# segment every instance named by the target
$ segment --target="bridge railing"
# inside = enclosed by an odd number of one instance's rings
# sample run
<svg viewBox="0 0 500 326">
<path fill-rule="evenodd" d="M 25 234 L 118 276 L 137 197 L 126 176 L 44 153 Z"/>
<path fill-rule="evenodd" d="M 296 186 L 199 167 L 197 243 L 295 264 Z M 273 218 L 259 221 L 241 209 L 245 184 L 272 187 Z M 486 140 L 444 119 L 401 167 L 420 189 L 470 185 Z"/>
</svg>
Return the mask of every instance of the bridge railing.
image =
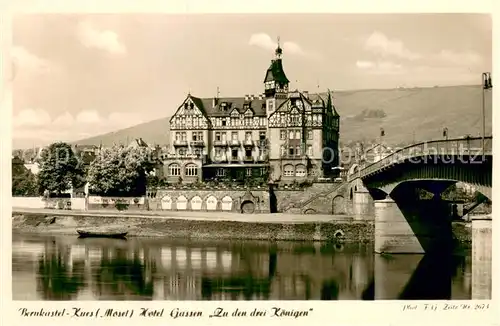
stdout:
<svg viewBox="0 0 500 326">
<path fill-rule="evenodd" d="M 480 136 L 473 138 L 465 138 L 445 140 L 438 140 L 419 143 L 405 147 L 392 153 L 378 161 L 364 167 L 362 167 L 355 173 L 348 176 L 348 181 L 371 174 L 387 166 L 413 158 L 429 155 L 453 155 L 457 156 L 464 155 L 479 155 L 483 154 L 483 140 Z M 490 136 L 484 138 L 484 154 L 491 155 L 492 151 L 492 137 Z"/>
</svg>

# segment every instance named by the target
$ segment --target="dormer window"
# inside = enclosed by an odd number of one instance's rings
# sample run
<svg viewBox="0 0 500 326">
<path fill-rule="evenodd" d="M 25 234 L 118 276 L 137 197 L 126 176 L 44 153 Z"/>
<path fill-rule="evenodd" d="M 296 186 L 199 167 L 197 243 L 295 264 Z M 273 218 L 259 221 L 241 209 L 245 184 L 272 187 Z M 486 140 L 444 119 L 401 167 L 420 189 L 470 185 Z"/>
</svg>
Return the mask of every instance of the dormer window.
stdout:
<svg viewBox="0 0 500 326">
<path fill-rule="evenodd" d="M 226 112 L 227 110 L 227 104 L 226 102 L 222 102 L 220 106 L 221 110 L 221 111 Z"/>
<path fill-rule="evenodd" d="M 189 107 L 192 111 L 194 107 L 194 105 L 195 104 L 191 103 L 190 102 Z"/>
<path fill-rule="evenodd" d="M 187 101 L 184 105 L 184 107 L 187 111 L 188 107 L 188 105 Z"/>
</svg>

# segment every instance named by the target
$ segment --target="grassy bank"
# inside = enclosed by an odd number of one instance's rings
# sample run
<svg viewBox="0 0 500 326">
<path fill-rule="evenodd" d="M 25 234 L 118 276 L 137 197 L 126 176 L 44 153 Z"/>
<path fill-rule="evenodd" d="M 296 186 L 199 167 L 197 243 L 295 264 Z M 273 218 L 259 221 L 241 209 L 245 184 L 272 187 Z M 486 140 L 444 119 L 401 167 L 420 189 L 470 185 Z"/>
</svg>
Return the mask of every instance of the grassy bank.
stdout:
<svg viewBox="0 0 500 326">
<path fill-rule="evenodd" d="M 126 230 L 129 236 L 152 237 L 165 237 L 211 239 L 237 239 L 260 240 L 284 240 L 358 242 L 373 242 L 373 223 L 343 220 L 339 221 L 290 222 L 286 223 L 280 222 L 249 222 L 210 220 L 196 220 L 162 217 L 150 218 L 152 217 L 109 216 L 103 217 L 92 215 L 81 215 L 73 216 L 69 213 L 64 215 L 29 213 L 13 213 L 12 226 L 14 232 L 32 232 L 42 234 L 77 234 L 76 229 L 94 228 Z"/>
</svg>

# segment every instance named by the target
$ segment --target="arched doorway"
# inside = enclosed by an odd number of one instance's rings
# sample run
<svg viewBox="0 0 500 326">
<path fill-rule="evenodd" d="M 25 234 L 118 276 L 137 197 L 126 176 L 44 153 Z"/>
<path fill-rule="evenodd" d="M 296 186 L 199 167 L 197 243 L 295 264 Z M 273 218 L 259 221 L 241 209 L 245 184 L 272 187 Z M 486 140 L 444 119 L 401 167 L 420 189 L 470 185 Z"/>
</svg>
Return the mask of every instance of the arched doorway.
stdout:
<svg viewBox="0 0 500 326">
<path fill-rule="evenodd" d="M 255 209 L 255 204 L 251 201 L 247 200 L 249 201 L 244 201 L 241 206 L 241 212 L 245 214 L 249 214 L 254 213 Z"/>
<path fill-rule="evenodd" d="M 337 196 L 333 199 L 332 204 L 332 214 L 337 215 L 342 214 L 346 214 L 346 211 L 344 197 L 342 196 Z"/>
</svg>

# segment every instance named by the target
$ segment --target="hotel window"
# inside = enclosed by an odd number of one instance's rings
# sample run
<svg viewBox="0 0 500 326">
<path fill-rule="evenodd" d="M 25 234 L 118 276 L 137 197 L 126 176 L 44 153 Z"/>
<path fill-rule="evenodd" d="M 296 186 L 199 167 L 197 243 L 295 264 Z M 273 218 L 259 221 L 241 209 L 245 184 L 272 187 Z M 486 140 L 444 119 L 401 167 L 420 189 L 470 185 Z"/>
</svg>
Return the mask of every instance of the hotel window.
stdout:
<svg viewBox="0 0 500 326">
<path fill-rule="evenodd" d="M 300 130 L 296 130 L 295 133 L 295 139 L 301 139 L 301 132 Z"/>
<path fill-rule="evenodd" d="M 295 132 L 292 130 L 290 130 L 289 133 L 289 138 L 290 140 L 294 139 Z"/>
<path fill-rule="evenodd" d="M 268 101 L 268 105 L 269 103 L 268 107 L 270 111 L 274 110 L 274 101 L 270 100 L 272 101 Z"/>
<path fill-rule="evenodd" d="M 246 175 L 247 177 L 251 177 L 252 175 L 252 168 L 247 168 L 246 171 Z"/>
<path fill-rule="evenodd" d="M 198 141 L 202 140 L 202 132 L 193 132 L 193 137 L 192 135 L 193 141 Z"/>
<path fill-rule="evenodd" d="M 289 154 L 290 156 L 294 156 L 295 155 L 295 151 L 294 147 L 290 147 L 289 150 Z"/>
<path fill-rule="evenodd" d="M 203 141 L 204 136 L 203 138 L 203 132 L 198 132 L 198 139 L 199 141 Z"/>
<path fill-rule="evenodd" d="M 284 176 L 289 176 L 287 177 L 294 176 L 294 169 L 293 165 L 292 165 L 289 164 L 284 166 Z"/>
<path fill-rule="evenodd" d="M 215 157 L 219 157 L 222 156 L 222 149 L 218 147 L 216 148 L 215 149 Z"/>
<path fill-rule="evenodd" d="M 197 117 L 193 117 L 193 126 L 196 127 L 198 126 L 198 123 L 199 121 Z"/>
<path fill-rule="evenodd" d="M 179 165 L 174 163 L 175 164 L 171 164 L 168 169 L 170 171 L 168 172 L 170 176 L 180 176 L 180 167 Z"/>
<path fill-rule="evenodd" d="M 300 164 L 296 166 L 296 171 L 295 175 L 298 177 L 302 177 L 306 176 L 306 168 L 305 166 Z"/>
<path fill-rule="evenodd" d="M 299 156 L 301 155 L 301 147 L 300 146 L 296 146 L 296 155 Z"/>
<path fill-rule="evenodd" d="M 224 141 L 225 143 L 227 139 L 227 135 L 226 132 L 222 132 L 224 133 L 221 133 L 223 143 Z"/>
<path fill-rule="evenodd" d="M 175 135 L 175 141 L 180 141 L 181 139 L 181 137 L 180 132 L 176 132 Z"/>
<path fill-rule="evenodd" d="M 307 155 L 312 156 L 313 152 L 313 148 L 312 145 L 308 145 L 307 150 Z"/>
<path fill-rule="evenodd" d="M 285 140 L 286 138 L 286 130 L 281 130 L 280 133 L 280 140 Z"/>
<path fill-rule="evenodd" d="M 185 175 L 188 176 L 197 176 L 198 174 L 198 169 L 197 165 L 193 164 L 190 164 L 185 167 Z"/>
<path fill-rule="evenodd" d="M 225 169 L 223 168 L 218 168 L 216 172 L 216 176 L 221 177 L 225 176 Z"/>
<path fill-rule="evenodd" d="M 182 140 L 185 141 L 187 140 L 187 133 L 186 132 L 182 132 Z"/>
<path fill-rule="evenodd" d="M 239 118 L 233 118 L 235 117 L 231 118 L 231 125 L 234 126 L 238 126 L 239 124 Z"/>
<path fill-rule="evenodd" d="M 246 149 L 245 151 L 245 155 L 247 158 L 251 158 L 252 156 L 252 150 L 250 149 Z"/>
<path fill-rule="evenodd" d="M 180 148 L 178 151 L 179 156 L 185 156 L 186 154 L 186 149 L 184 148 Z"/>
<path fill-rule="evenodd" d="M 252 124 L 252 118 L 250 117 L 245 117 L 245 125 L 247 126 L 251 126 Z"/>
<path fill-rule="evenodd" d="M 313 138 L 313 134 L 312 130 L 308 130 L 307 133 L 307 138 L 310 140 L 314 139 Z"/>
<path fill-rule="evenodd" d="M 234 141 L 237 141 L 238 139 L 238 133 L 236 132 L 232 132 L 231 135 L 232 138 L 230 138 Z"/>
<path fill-rule="evenodd" d="M 251 141 L 252 139 L 252 132 L 246 132 L 245 135 L 245 141 Z"/>
<path fill-rule="evenodd" d="M 259 140 L 261 140 L 261 141 L 266 139 L 266 133 L 265 131 L 261 131 L 260 133 L 259 131 Z"/>
<path fill-rule="evenodd" d="M 216 132 L 215 135 L 215 140 L 217 141 L 221 141 L 221 133 L 220 132 Z"/>
<path fill-rule="evenodd" d="M 232 160 L 238 160 L 238 149 L 233 149 L 232 151 L 231 149 L 231 154 Z"/>
<path fill-rule="evenodd" d="M 283 114 L 282 113 L 280 117 L 281 119 L 281 124 L 286 124 L 286 116 Z"/>
<path fill-rule="evenodd" d="M 280 148 L 281 154 L 282 157 L 286 156 L 286 147 L 282 145 Z"/>
<path fill-rule="evenodd" d="M 222 119 L 222 126 L 226 126 L 227 124 L 226 119 Z"/>
</svg>

